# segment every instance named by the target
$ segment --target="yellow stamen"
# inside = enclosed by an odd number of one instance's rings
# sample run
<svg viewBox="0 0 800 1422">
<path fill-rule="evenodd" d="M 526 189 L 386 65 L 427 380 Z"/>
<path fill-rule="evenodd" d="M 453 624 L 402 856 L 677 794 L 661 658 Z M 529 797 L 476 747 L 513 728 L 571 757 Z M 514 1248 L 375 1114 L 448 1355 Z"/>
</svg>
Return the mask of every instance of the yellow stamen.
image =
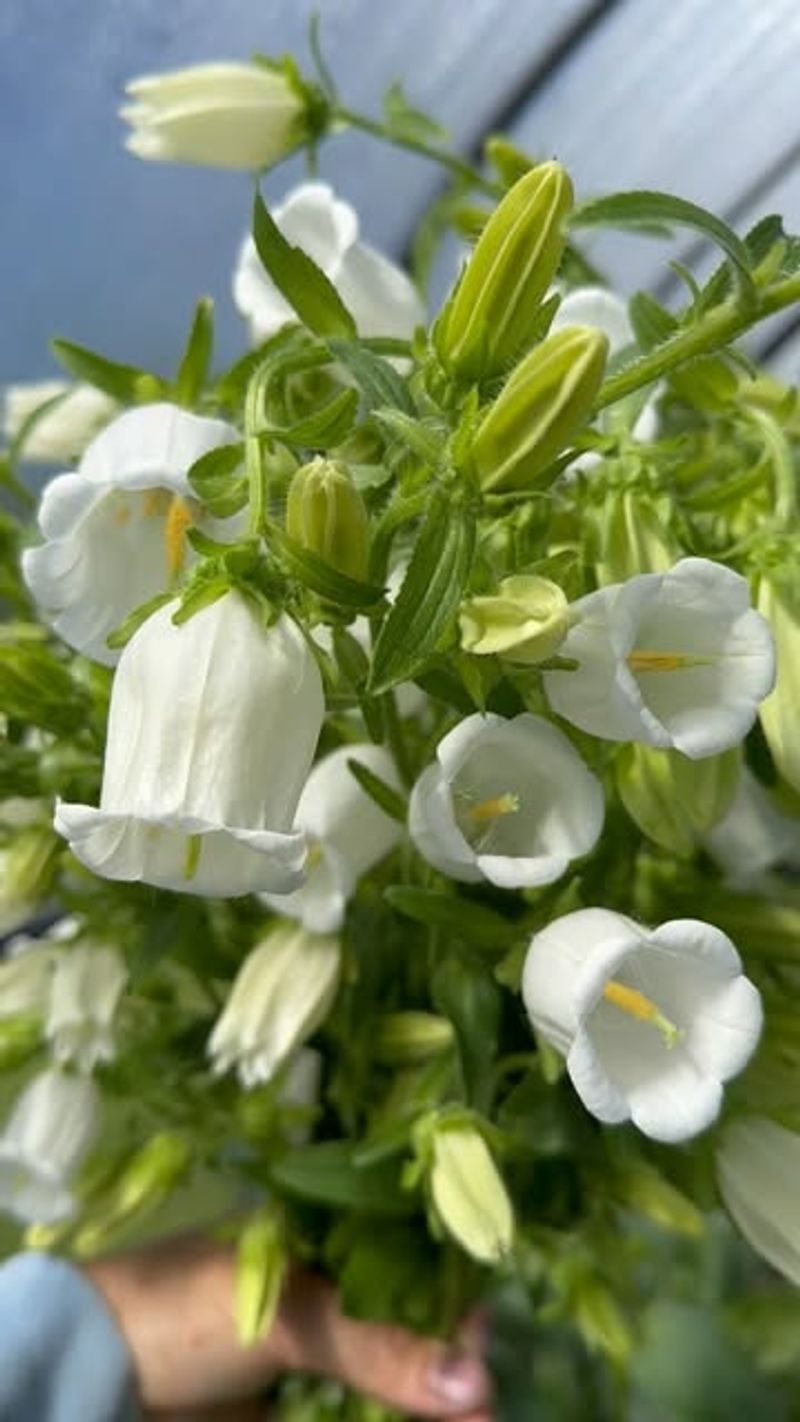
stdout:
<svg viewBox="0 0 800 1422">
<path fill-rule="evenodd" d="M 707 665 L 712 662 L 713 658 L 688 654 L 657 651 L 635 650 L 630 653 L 627 658 L 627 663 L 632 672 L 649 672 L 672 671 L 695 666 Z"/>
<path fill-rule="evenodd" d="M 319 865 L 323 857 L 321 845 L 318 841 L 309 841 L 306 862 L 306 871 L 310 871 Z"/>
<path fill-rule="evenodd" d="M 197 872 L 203 843 L 203 836 L 199 834 L 187 836 L 184 864 L 183 876 L 186 881 L 191 881 Z"/>
<path fill-rule="evenodd" d="M 148 518 L 162 516 L 168 512 L 172 498 L 173 497 L 168 490 L 157 488 L 144 491 L 143 496 L 143 515 Z"/>
<path fill-rule="evenodd" d="M 193 522 L 193 512 L 188 502 L 179 495 L 173 495 L 166 516 L 164 534 L 167 553 L 169 576 L 174 579 L 183 571 L 186 555 L 185 533 Z"/>
<path fill-rule="evenodd" d="M 519 811 L 520 805 L 518 795 L 507 792 L 496 797 L 487 799 L 469 807 L 468 812 L 471 819 L 477 823 L 486 823 Z"/>
<path fill-rule="evenodd" d="M 670 1049 L 675 1046 L 682 1034 L 680 1029 L 666 1017 L 654 1003 L 640 991 L 613 980 L 604 984 L 603 997 L 636 1020 L 654 1025 L 662 1034 L 666 1047 Z"/>
</svg>

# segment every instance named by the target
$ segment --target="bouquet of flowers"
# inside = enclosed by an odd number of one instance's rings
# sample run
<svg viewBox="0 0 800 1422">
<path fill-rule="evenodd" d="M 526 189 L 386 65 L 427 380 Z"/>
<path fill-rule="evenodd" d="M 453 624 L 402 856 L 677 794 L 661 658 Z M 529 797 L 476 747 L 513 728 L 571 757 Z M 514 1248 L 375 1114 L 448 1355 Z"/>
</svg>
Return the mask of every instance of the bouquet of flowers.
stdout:
<svg viewBox="0 0 800 1422">
<path fill-rule="evenodd" d="M 700 206 L 651 190 L 577 201 L 567 171 L 493 137 L 480 170 L 453 155 L 437 125 L 392 88 L 380 120 L 347 108 L 318 53 L 314 78 L 289 59 L 207 65 L 132 82 L 128 146 L 142 158 L 261 170 L 349 125 L 441 165 L 449 184 L 419 229 L 413 280 L 359 238 L 358 215 L 324 183 L 310 179 L 270 212 L 257 191 L 233 286 L 253 342 L 231 369 L 214 368 L 212 304 L 199 301 L 178 371 L 156 374 L 57 339 L 69 382 L 7 392 L 0 659 L 0 927 L 10 938 L 0 969 L 0 1206 L 10 1222 L 4 1240 L 84 1256 L 181 1225 L 225 1221 L 239 1248 L 238 1314 L 243 1346 L 268 1330 L 291 1261 L 312 1260 L 336 1280 L 348 1311 L 446 1335 L 475 1303 L 494 1308 L 500 1417 L 625 1417 L 642 1397 L 674 1416 L 727 1416 L 721 1397 L 800 1404 L 798 1301 L 741 1242 L 723 1215 L 786 1280 L 800 1283 L 800 897 L 788 871 L 800 863 L 798 393 L 756 368 L 736 343 L 753 325 L 800 300 L 800 242 L 769 215 L 742 237 Z M 721 248 L 718 270 L 672 311 L 643 291 L 624 303 L 589 264 L 583 233 L 599 226 L 694 230 Z M 390 1416 L 302 1378 L 285 1385 L 277 1404 L 283 1420 Z M 430 321 L 420 294 L 439 238 L 452 227 L 472 243 L 454 286 Z M 702 1345 L 708 1391 L 685 1413 L 673 1359 Z M 71 463 L 45 486 L 35 517 L 21 463 Z"/>
</svg>

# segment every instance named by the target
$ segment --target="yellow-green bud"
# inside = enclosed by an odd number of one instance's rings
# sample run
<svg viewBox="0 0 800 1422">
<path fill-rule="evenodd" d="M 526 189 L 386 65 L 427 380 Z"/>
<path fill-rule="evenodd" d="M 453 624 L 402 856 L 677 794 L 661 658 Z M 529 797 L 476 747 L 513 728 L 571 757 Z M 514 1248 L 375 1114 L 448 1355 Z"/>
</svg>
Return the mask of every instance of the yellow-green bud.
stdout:
<svg viewBox="0 0 800 1422">
<path fill-rule="evenodd" d="M 434 330 L 434 343 L 442 364 L 452 375 L 473 381 L 502 374 L 535 338 L 540 303 L 556 272 L 563 252 L 565 223 L 574 199 L 569 174 L 556 162 L 547 162 L 528 171 L 507 193 L 485 227 L 471 257 Z"/>
<path fill-rule="evenodd" d="M 599 585 L 604 586 L 620 582 L 641 574 L 668 571 L 683 554 L 679 543 L 669 530 L 670 507 L 667 500 L 660 500 L 643 490 L 621 489 L 607 493 L 597 517 L 598 545 L 594 562 Z"/>
<path fill-rule="evenodd" d="M 136 1153 L 123 1172 L 114 1195 L 113 1207 L 115 1214 L 122 1217 L 144 1208 L 150 1208 L 170 1193 L 187 1169 L 191 1158 L 191 1151 L 186 1139 L 169 1132 L 159 1132 Z"/>
<path fill-rule="evenodd" d="M 408 1010 L 384 1015 L 376 1024 L 373 1045 L 375 1058 L 388 1065 L 399 1066 L 413 1065 L 424 1062 L 448 1049 L 454 1043 L 454 1032 L 451 1022 L 447 1019 L 428 1012 Z"/>
<path fill-rule="evenodd" d="M 499 655 L 514 663 L 531 665 L 540 662 L 554 655 L 567 633 L 569 626 L 569 603 L 562 589 L 548 579 L 534 575 L 514 575 L 502 580 L 496 594 L 473 597 L 462 604 L 459 615 L 461 645 L 464 650 L 475 655 Z"/>
<path fill-rule="evenodd" d="M 698 761 L 689 759 L 676 750 L 654 748 L 635 742 L 622 748 L 616 760 L 616 782 L 620 797 L 628 813 L 641 831 L 655 843 L 678 857 L 689 857 L 694 853 L 699 838 L 710 830 L 727 812 L 733 802 L 740 774 L 741 758 L 739 747 Z"/>
<path fill-rule="evenodd" d="M 473 463 L 484 491 L 496 493 L 533 488 L 545 469 L 567 446 L 571 438 L 587 420 L 603 378 L 608 350 L 608 339 L 599 329 L 572 325 L 557 330 L 535 347 L 512 373 L 478 429 L 472 448 Z"/>
<path fill-rule="evenodd" d="M 614 1363 L 623 1365 L 627 1363 L 634 1348 L 634 1340 L 631 1328 L 609 1288 L 597 1275 L 586 1275 L 577 1282 L 573 1288 L 571 1302 L 575 1322 L 590 1350 L 602 1352 Z"/>
<path fill-rule="evenodd" d="M 297 470 L 289 486 L 286 516 L 286 530 L 290 537 L 302 547 L 312 552 L 336 570 L 352 578 L 362 580 L 366 577 L 370 538 L 369 518 L 363 499 L 354 484 L 346 465 L 339 461 L 317 458 Z"/>
<path fill-rule="evenodd" d="M 12 1017 L 0 1022 L 0 1071 L 13 1070 L 22 1065 L 40 1046 L 42 1034 L 40 1017 L 25 1014 Z"/>
<path fill-rule="evenodd" d="M 441 1121 L 432 1128 L 432 1161 L 429 1180 L 432 1202 L 441 1224 L 469 1255 L 482 1263 L 494 1264 L 503 1260 L 511 1250 L 514 1233 L 513 1211 L 505 1186 L 483 1137 L 471 1123 Z"/>
<path fill-rule="evenodd" d="M 760 720 L 771 753 L 780 774 L 794 790 L 800 791 L 800 721 L 797 716 L 800 705 L 800 575 L 783 574 L 777 569 L 777 575 L 765 574 L 758 582 L 756 601 L 757 610 L 769 621 L 775 640 L 777 668 L 775 688 L 760 706 Z"/>
<path fill-rule="evenodd" d="M 612 1185 L 613 1196 L 620 1205 L 641 1215 L 661 1227 L 692 1238 L 699 1238 L 705 1230 L 705 1219 L 701 1211 L 684 1195 L 655 1169 L 643 1162 L 628 1165 L 616 1175 Z"/>
<path fill-rule="evenodd" d="M 21 914 L 23 907 L 31 907 L 46 898 L 50 890 L 62 842 L 49 826 L 32 826 L 17 833 L 0 851 L 0 926 L 12 926 L 17 908 Z"/>
<path fill-rule="evenodd" d="M 239 1237 L 235 1289 L 235 1313 L 238 1337 L 242 1346 L 251 1346 L 268 1333 L 276 1313 L 286 1269 L 287 1259 L 282 1222 L 275 1210 L 268 1206 L 246 1224 Z"/>
</svg>

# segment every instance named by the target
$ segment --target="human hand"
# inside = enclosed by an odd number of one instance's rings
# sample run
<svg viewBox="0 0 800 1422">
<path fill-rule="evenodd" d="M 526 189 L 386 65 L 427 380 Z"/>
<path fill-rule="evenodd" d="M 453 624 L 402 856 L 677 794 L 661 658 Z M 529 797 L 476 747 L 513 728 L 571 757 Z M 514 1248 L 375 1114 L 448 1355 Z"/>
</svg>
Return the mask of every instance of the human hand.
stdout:
<svg viewBox="0 0 800 1422">
<path fill-rule="evenodd" d="M 85 1271 L 115 1316 L 132 1354 L 142 1403 L 159 1422 L 262 1422 L 266 1412 L 257 1397 L 283 1373 L 298 1371 L 328 1376 L 415 1417 L 473 1422 L 491 1422 L 489 1375 L 479 1355 L 479 1329 L 467 1327 L 457 1348 L 411 1334 L 400 1328 L 346 1319 L 330 1284 L 312 1274 L 296 1271 L 287 1286 L 272 1329 L 264 1340 L 246 1349 L 238 1342 L 234 1316 L 235 1253 L 230 1247 L 193 1237 L 91 1262 Z"/>
</svg>

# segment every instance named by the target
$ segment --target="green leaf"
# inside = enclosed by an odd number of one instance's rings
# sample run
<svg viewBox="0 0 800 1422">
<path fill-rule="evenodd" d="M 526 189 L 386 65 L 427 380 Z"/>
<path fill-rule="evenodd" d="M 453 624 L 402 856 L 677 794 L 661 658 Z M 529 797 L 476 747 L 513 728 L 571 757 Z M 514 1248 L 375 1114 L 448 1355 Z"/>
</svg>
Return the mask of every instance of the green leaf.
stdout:
<svg viewBox="0 0 800 1422">
<path fill-rule="evenodd" d="M 405 885 L 393 885 L 384 890 L 384 897 L 393 909 L 404 916 L 432 927 L 438 928 L 469 943 L 501 953 L 518 933 L 516 925 L 490 909 L 476 902 L 435 890 Z"/>
<path fill-rule="evenodd" d="M 207 380 L 213 351 L 214 329 L 214 304 L 212 298 L 204 297 L 198 301 L 186 346 L 179 368 L 176 383 L 176 397 L 178 402 L 189 407 L 194 406 Z"/>
<path fill-rule="evenodd" d="M 401 1188 L 400 1171 L 395 1161 L 383 1161 L 374 1165 L 358 1167 L 353 1163 L 353 1144 L 340 1139 L 297 1148 L 270 1164 L 269 1178 L 276 1188 L 305 1201 L 334 1209 L 349 1209 L 379 1216 L 400 1217 L 414 1212 L 414 1203 Z"/>
<path fill-rule="evenodd" d="M 432 986 L 432 997 L 436 1009 L 451 1020 L 458 1042 L 468 1104 L 479 1110 L 487 1110 L 490 1104 L 492 1084 L 492 1068 L 497 1049 L 500 1023 L 501 1001 L 500 990 L 488 968 L 461 955 L 450 954 L 435 970 Z"/>
<path fill-rule="evenodd" d="M 629 315 L 639 345 L 642 351 L 647 353 L 668 339 L 676 332 L 679 324 L 677 318 L 648 293 L 639 291 L 631 299 L 629 305 Z"/>
<path fill-rule="evenodd" d="M 396 408 L 378 408 L 373 411 L 373 418 L 408 450 L 415 454 L 426 463 L 435 467 L 442 456 L 445 446 L 445 438 L 441 430 Z"/>
<path fill-rule="evenodd" d="M 791 243 L 792 239 L 788 238 L 784 231 L 782 219 L 775 215 L 769 215 L 758 222 L 745 236 L 744 243 L 751 265 L 754 269 L 759 267 L 777 243 Z M 728 295 L 731 289 L 731 271 L 728 263 L 723 263 L 715 269 L 703 288 L 698 303 L 698 311 L 706 311 L 721 303 Z M 786 252 L 782 260 L 786 262 Z"/>
<path fill-rule="evenodd" d="M 0 713 L 11 719 L 17 719 L 56 733 L 73 733 L 85 727 L 90 708 L 89 700 L 73 680 L 68 670 L 49 649 L 40 645 L 28 643 L 24 646 L 0 646 Z"/>
<path fill-rule="evenodd" d="M 755 301 L 756 293 L 751 274 L 751 260 L 745 244 L 725 222 L 698 205 L 673 195 L 656 191 L 640 190 L 613 194 L 584 203 L 573 213 L 571 223 L 577 226 L 595 225 L 625 227 L 654 223 L 687 227 L 714 241 L 725 253 L 735 269 L 742 296 L 750 302 Z"/>
<path fill-rule="evenodd" d="M 330 352 L 350 373 L 362 392 L 367 410 L 383 406 L 399 409 L 411 417 L 416 416 L 415 406 L 404 381 L 388 360 L 367 349 L 356 341 L 337 339 L 329 339 L 328 344 Z"/>
<path fill-rule="evenodd" d="M 164 592 L 155 596 L 135 609 L 116 627 L 107 635 L 106 644 L 111 650 L 119 650 L 125 647 L 135 633 L 149 617 L 161 607 L 174 599 L 174 593 Z"/>
<path fill-rule="evenodd" d="M 354 635 L 346 629 L 336 625 L 333 629 L 333 648 L 340 673 L 357 698 L 369 737 L 376 743 L 382 743 L 385 738 L 385 717 L 383 704 L 380 699 L 364 695 L 369 673 L 369 660 L 365 651 Z"/>
<path fill-rule="evenodd" d="M 383 103 L 384 125 L 394 139 L 408 140 L 414 143 L 441 145 L 449 141 L 448 131 L 435 119 L 410 104 L 400 83 L 396 81 L 386 92 Z"/>
<path fill-rule="evenodd" d="M 144 398 L 155 399 L 167 393 L 167 386 L 163 379 L 140 368 L 111 361 L 93 351 L 72 342 L 56 337 L 50 344 L 56 357 L 69 373 L 78 380 L 92 385 L 124 403 L 135 403 Z"/>
<path fill-rule="evenodd" d="M 239 512 L 246 505 L 248 493 L 247 479 L 244 473 L 238 476 L 236 472 L 244 463 L 244 444 L 231 444 L 209 450 L 190 467 L 187 474 L 188 481 L 198 498 L 215 518 L 227 518 Z"/>
<path fill-rule="evenodd" d="M 349 770 L 365 792 L 388 816 L 405 826 L 407 816 L 407 803 L 403 796 L 393 787 L 388 784 L 366 766 L 354 758 L 347 761 Z"/>
<path fill-rule="evenodd" d="M 315 554 L 302 548 L 275 526 L 271 526 L 268 539 L 288 570 L 311 591 L 326 601 L 356 610 L 372 608 L 383 596 L 383 588 L 355 580 L 333 568 Z"/>
<path fill-rule="evenodd" d="M 327 450 L 341 443 L 351 432 L 358 414 L 359 397 L 356 391 L 349 389 L 340 392 L 305 418 L 287 426 L 268 426 L 259 432 L 293 445 Z"/>
<path fill-rule="evenodd" d="M 411 679 L 443 641 L 452 625 L 470 572 L 475 539 L 475 521 L 471 511 L 462 505 L 453 504 L 443 493 L 436 493 L 431 501 L 419 535 L 400 591 L 378 637 L 374 653 L 370 689 L 376 694 L 402 681 Z"/>
<path fill-rule="evenodd" d="M 325 337 L 356 337 L 356 323 L 335 288 L 327 277 L 305 252 L 289 243 L 283 236 L 258 193 L 255 194 L 253 216 L 253 236 L 260 259 L 272 280 L 306 327 L 315 334 Z"/>
<path fill-rule="evenodd" d="M 0 739 L 0 800 L 14 797 L 29 798 L 41 794 L 41 786 L 39 776 L 39 757 L 37 752 Z"/>
</svg>

